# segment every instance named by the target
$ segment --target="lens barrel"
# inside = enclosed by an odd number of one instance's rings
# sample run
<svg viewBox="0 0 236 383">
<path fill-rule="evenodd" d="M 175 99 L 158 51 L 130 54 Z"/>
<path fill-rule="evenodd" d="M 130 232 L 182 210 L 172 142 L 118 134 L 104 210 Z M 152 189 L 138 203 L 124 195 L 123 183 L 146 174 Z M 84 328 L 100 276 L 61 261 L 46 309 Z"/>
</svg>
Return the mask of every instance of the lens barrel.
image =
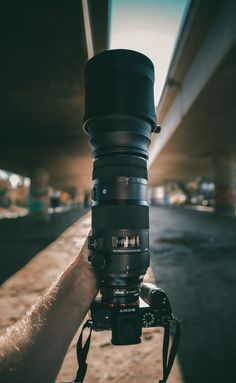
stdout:
<svg viewBox="0 0 236 383">
<path fill-rule="evenodd" d="M 88 123 L 92 118 L 105 117 L 109 115 L 128 115 L 143 119 L 148 121 L 154 131 L 156 124 L 156 120 L 153 91 L 154 77 L 154 67 L 150 59 L 144 55 L 135 51 L 118 49 L 103 52 L 90 59 L 86 65 L 85 70 L 85 89 L 86 87 L 85 102 L 84 127 L 88 131 Z"/>
<path fill-rule="evenodd" d="M 86 92 L 85 101 L 84 130 L 88 133 L 94 157 L 92 198 L 92 234 L 89 240 L 89 248 L 91 252 L 91 262 L 100 279 L 100 287 L 103 303 L 110 305 L 136 305 L 139 299 L 140 285 L 149 264 L 149 211 L 147 199 L 147 169 L 148 147 L 150 143 L 151 133 L 155 130 L 156 122 L 153 91 L 154 75 L 154 68 L 152 63 L 147 57 L 140 53 L 128 50 L 111 50 L 96 55 L 86 64 L 85 73 L 85 88 Z M 117 345 L 119 341 L 114 332 L 113 337 Z"/>
</svg>

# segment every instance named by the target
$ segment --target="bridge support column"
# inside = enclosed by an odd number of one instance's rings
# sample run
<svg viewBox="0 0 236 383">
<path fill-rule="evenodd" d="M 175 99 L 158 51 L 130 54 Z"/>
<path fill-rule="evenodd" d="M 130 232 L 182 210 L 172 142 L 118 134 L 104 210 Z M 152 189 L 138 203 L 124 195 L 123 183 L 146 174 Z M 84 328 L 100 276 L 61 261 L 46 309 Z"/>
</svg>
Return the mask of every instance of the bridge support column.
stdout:
<svg viewBox="0 0 236 383">
<path fill-rule="evenodd" d="M 46 169 L 42 168 L 34 169 L 31 175 L 31 184 L 29 200 L 29 211 L 32 216 L 44 219 L 48 219 L 48 210 L 50 202 L 49 199 L 49 174 Z"/>
<path fill-rule="evenodd" d="M 232 158 L 220 157 L 215 160 L 215 209 L 216 213 L 233 216 L 235 216 L 236 208 L 236 193 L 235 184 L 236 180 L 235 173 L 235 163 Z"/>
</svg>

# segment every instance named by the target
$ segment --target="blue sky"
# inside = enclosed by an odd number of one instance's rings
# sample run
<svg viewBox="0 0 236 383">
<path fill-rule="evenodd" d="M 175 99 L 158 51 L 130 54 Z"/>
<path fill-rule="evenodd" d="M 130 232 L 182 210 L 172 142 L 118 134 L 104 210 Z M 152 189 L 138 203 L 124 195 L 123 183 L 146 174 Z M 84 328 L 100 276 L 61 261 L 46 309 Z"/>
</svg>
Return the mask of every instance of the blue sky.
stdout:
<svg viewBox="0 0 236 383">
<path fill-rule="evenodd" d="M 156 78 L 154 91 L 155 93 L 155 104 L 157 105 L 163 88 L 174 47 L 181 23 L 183 19 L 184 12 L 188 4 L 188 0 L 111 0 L 110 7 L 110 36 L 109 49 L 115 49 L 119 48 L 128 49 L 132 49 L 144 53 L 153 61 L 155 68 L 155 76 Z"/>
</svg>

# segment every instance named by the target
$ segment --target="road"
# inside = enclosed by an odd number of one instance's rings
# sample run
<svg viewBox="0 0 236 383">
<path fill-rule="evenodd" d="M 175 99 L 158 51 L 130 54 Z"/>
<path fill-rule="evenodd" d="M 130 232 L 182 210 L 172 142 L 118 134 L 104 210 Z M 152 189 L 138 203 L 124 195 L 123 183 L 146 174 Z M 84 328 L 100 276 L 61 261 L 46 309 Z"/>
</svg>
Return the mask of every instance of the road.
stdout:
<svg viewBox="0 0 236 383">
<path fill-rule="evenodd" d="M 176 314 L 182 321 L 182 337 L 179 355 L 180 366 L 186 383 L 232 383 L 236 382 L 234 363 L 236 355 L 236 336 L 235 321 L 236 313 L 235 296 L 236 290 L 235 286 L 236 276 L 236 219 L 218 217 L 213 214 L 187 210 L 180 208 L 169 208 L 151 207 L 150 212 L 150 240 L 152 256 L 151 261 L 154 274 L 159 286 L 165 290 L 171 300 L 173 308 Z"/>
<path fill-rule="evenodd" d="M 159 286 L 163 288 L 169 296 L 175 313 L 182 321 L 182 338 L 177 362 L 167 383 L 235 383 L 234 362 L 236 354 L 235 345 L 236 334 L 235 323 L 236 308 L 235 303 L 236 257 L 236 219 L 220 218 L 211 213 L 206 213 L 179 208 L 163 208 L 151 207 L 150 212 L 150 238 L 152 258 L 152 268 Z M 4 332 L 5 328 L 22 316 L 36 299 L 67 266 L 77 254 L 90 227 L 90 216 L 85 216 L 71 226 L 49 246 L 42 250 L 27 264 L 0 287 L 0 331 Z M 162 334 L 158 328 L 143 334 L 142 344 L 118 348 L 110 344 L 111 332 L 99 332 L 93 334 L 89 360 L 89 366 L 86 382 L 140 383 L 157 381 L 162 375 L 161 349 L 162 345 Z M 77 334 L 68 352 L 57 382 L 68 380 L 76 371 L 75 345 L 79 334 Z M 46 231 L 39 230 L 38 237 L 33 229 L 30 234 L 31 242 L 36 246 L 44 244 L 39 240 Z M 48 226 L 48 237 L 58 236 L 58 225 Z M 23 242 L 30 238 L 21 236 Z M 19 245 L 16 240 L 15 248 Z M 182 372 L 184 380 L 180 377 Z M 7 236 L 3 243 L 7 242 Z M 19 229 L 18 238 L 21 233 Z"/>
</svg>

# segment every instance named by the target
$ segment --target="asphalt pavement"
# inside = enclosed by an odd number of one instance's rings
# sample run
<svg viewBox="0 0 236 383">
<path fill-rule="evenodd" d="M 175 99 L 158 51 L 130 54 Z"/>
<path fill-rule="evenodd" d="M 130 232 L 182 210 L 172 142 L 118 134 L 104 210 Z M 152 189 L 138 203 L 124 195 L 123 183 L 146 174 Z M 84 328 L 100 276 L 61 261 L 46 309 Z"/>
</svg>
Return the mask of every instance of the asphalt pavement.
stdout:
<svg viewBox="0 0 236 383">
<path fill-rule="evenodd" d="M 236 309 L 235 299 L 236 293 L 235 283 L 236 279 L 236 219 L 219 217 L 212 213 L 206 213 L 179 208 L 150 207 L 150 229 L 151 261 L 154 274 L 158 285 L 165 290 L 169 297 L 175 314 L 181 319 L 182 337 L 178 356 L 185 383 L 236 383 L 236 371 L 234 363 L 236 359 L 236 329 L 235 325 Z"/>
</svg>

